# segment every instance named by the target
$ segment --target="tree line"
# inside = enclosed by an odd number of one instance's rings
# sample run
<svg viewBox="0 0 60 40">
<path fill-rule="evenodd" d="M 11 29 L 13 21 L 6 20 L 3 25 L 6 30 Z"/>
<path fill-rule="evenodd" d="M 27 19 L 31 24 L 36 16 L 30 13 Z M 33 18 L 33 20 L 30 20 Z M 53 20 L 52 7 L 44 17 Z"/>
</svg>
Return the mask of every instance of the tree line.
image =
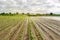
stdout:
<svg viewBox="0 0 60 40">
<path fill-rule="evenodd" d="M 19 14 L 31 16 L 50 16 L 55 15 L 55 14 L 51 12 L 51 13 L 42 14 L 38 13 L 34 14 L 30 13 L 32 14 L 28 13 L 24 14 L 26 13 L 18 13 L 20 12 L 13 13 L 9 12 L 9 13 L 2 12 L 4 13 L 0 13 L 0 15 L 19 15 Z"/>
</svg>

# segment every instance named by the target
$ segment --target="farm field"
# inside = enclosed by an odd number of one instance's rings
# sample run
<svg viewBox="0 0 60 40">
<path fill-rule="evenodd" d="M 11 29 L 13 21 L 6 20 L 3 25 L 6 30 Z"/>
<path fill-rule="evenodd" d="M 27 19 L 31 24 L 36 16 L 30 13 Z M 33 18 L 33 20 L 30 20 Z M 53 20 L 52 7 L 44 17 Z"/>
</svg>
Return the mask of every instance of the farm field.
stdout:
<svg viewBox="0 0 60 40">
<path fill-rule="evenodd" d="M 0 40 L 60 40 L 60 21 L 48 18 L 40 17 L 35 17 L 21 16 L 0 16 Z"/>
</svg>

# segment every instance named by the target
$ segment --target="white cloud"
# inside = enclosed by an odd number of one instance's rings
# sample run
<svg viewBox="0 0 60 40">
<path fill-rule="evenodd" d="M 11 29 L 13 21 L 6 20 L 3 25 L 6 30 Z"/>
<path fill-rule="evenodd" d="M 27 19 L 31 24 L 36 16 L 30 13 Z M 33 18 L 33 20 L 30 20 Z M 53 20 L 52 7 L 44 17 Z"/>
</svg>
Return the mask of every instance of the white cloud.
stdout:
<svg viewBox="0 0 60 40">
<path fill-rule="evenodd" d="M 41 12 L 44 13 L 49 12 L 60 13 L 59 9 L 60 11 L 60 1 L 58 0 L 0 0 L 0 10 L 1 8 L 0 12 L 33 12 L 31 13 L 35 12 L 33 13 L 37 12 Z"/>
</svg>

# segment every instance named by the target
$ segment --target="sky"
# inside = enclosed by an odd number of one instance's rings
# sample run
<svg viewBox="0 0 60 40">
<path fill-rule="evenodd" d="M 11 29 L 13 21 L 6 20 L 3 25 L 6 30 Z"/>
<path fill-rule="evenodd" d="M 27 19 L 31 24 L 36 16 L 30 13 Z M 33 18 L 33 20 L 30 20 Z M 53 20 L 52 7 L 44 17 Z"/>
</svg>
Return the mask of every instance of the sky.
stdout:
<svg viewBox="0 0 60 40">
<path fill-rule="evenodd" d="M 32 13 L 50 13 L 51 12 L 56 13 L 60 13 L 60 0 L 0 0 L 0 12 L 20 12 L 29 13 L 27 12 Z"/>
</svg>

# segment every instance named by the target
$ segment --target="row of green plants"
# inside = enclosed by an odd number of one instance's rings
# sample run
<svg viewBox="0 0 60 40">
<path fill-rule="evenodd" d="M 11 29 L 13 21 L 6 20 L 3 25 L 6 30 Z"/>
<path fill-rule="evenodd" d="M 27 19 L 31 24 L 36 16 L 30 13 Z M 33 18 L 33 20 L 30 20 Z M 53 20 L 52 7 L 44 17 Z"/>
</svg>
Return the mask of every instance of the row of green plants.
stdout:
<svg viewBox="0 0 60 40">
<path fill-rule="evenodd" d="M 32 32 L 32 28 L 30 24 L 31 24 L 29 19 L 28 24 L 29 28 L 28 28 L 30 40 L 35 40 L 34 34 Z"/>
<path fill-rule="evenodd" d="M 36 25 L 32 20 L 32 24 L 35 30 L 36 34 L 36 35 L 38 38 L 38 40 L 43 40 L 43 36 L 41 32 L 40 32 L 36 26 Z"/>
<path fill-rule="evenodd" d="M 23 28 L 21 28 L 17 38 L 17 40 L 22 40 L 23 35 L 25 30 L 25 21 L 24 19 L 22 26 L 21 27 Z"/>
</svg>

